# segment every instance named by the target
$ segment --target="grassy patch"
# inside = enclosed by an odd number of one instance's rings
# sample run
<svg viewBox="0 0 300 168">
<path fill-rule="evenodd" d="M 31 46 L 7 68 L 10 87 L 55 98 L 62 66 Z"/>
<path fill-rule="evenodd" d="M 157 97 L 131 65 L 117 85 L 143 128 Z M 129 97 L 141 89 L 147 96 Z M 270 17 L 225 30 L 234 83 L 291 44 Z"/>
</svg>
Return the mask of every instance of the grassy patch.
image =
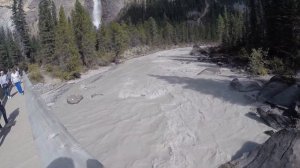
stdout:
<svg viewBox="0 0 300 168">
<path fill-rule="evenodd" d="M 44 81 L 44 78 L 41 73 L 40 68 L 38 65 L 39 64 L 29 64 L 28 67 L 29 72 L 29 76 L 30 80 L 34 83 L 39 83 Z"/>
</svg>

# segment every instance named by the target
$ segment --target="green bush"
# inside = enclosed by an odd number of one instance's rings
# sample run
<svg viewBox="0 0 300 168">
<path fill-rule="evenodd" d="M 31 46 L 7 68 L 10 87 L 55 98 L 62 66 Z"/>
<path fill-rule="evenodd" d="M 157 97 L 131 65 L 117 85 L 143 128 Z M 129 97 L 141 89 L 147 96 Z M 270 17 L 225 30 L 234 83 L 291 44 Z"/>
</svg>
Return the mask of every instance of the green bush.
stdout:
<svg viewBox="0 0 300 168">
<path fill-rule="evenodd" d="M 64 80 L 71 80 L 75 78 L 74 75 L 74 73 L 69 73 L 71 72 L 64 71 L 58 67 L 56 66 L 54 67 L 53 68 L 52 75 L 57 78 Z"/>
<path fill-rule="evenodd" d="M 28 67 L 29 73 L 29 77 L 32 82 L 36 83 L 43 82 L 44 80 L 44 78 L 41 73 L 38 64 L 30 64 Z"/>
<path fill-rule="evenodd" d="M 274 58 L 274 59 L 269 62 L 270 66 L 271 70 L 272 68 L 273 73 L 280 74 L 285 74 L 286 72 L 286 67 L 282 60 L 283 59 L 281 59 L 277 57 Z"/>
<path fill-rule="evenodd" d="M 268 72 L 269 71 L 265 68 L 264 57 L 265 56 L 267 55 L 267 52 L 263 51 L 260 47 L 259 49 L 252 49 L 252 53 L 250 55 L 250 59 L 249 66 L 252 73 L 258 75 L 266 75 Z"/>
<path fill-rule="evenodd" d="M 103 66 L 109 65 L 110 63 L 114 61 L 116 57 L 115 53 L 111 52 L 102 52 L 100 53 L 99 54 L 98 61 L 98 65 Z"/>
<path fill-rule="evenodd" d="M 45 67 L 46 71 L 49 72 L 53 72 L 53 68 L 52 65 L 47 64 Z"/>
<path fill-rule="evenodd" d="M 244 48 L 242 48 L 239 53 L 239 57 L 242 59 L 249 60 L 249 56 L 250 58 L 248 51 Z"/>
</svg>

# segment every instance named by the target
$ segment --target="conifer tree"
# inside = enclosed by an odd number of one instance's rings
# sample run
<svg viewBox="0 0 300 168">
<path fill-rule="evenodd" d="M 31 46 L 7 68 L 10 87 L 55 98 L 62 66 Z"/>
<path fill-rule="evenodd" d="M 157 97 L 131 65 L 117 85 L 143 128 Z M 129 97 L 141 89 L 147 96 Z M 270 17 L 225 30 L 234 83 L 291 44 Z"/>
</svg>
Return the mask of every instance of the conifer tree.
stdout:
<svg viewBox="0 0 300 168">
<path fill-rule="evenodd" d="M 116 55 L 116 59 L 118 59 L 128 46 L 128 41 L 129 41 L 127 33 L 125 32 L 120 24 L 116 23 L 112 23 L 111 25 L 112 37 L 113 51 L 114 51 Z"/>
<path fill-rule="evenodd" d="M 217 30 L 218 34 L 218 38 L 221 42 L 222 41 L 222 37 L 225 30 L 225 25 L 224 20 L 222 16 L 223 15 L 219 15 L 218 17 L 218 21 L 216 22 L 218 22 L 218 26 Z"/>
<path fill-rule="evenodd" d="M 40 52 L 42 61 L 47 64 L 51 64 L 54 59 L 53 57 L 55 50 L 55 22 L 53 19 L 53 15 L 55 14 L 51 13 L 55 10 L 52 10 L 52 1 L 48 0 L 42 0 L 39 4 L 39 34 L 41 46 L 41 50 Z"/>
<path fill-rule="evenodd" d="M 7 54 L 5 40 L 6 42 L 4 29 L 5 28 L 1 27 L 0 32 L 0 66 L 3 68 L 7 68 L 8 57 Z"/>
<path fill-rule="evenodd" d="M 142 25 L 144 24 L 139 24 L 138 26 L 137 24 L 137 29 L 140 43 L 143 45 L 145 45 L 147 40 L 147 38 L 144 26 Z"/>
<path fill-rule="evenodd" d="M 229 15 L 227 11 L 227 9 L 225 6 L 224 13 L 224 21 L 225 25 L 224 28 L 225 28 L 222 36 L 222 41 L 225 46 L 228 46 L 230 42 L 229 38 L 230 20 Z"/>
<path fill-rule="evenodd" d="M 40 57 L 39 56 L 40 47 L 40 43 L 39 39 L 35 36 L 32 36 L 30 40 L 31 42 L 31 60 L 32 60 L 31 62 L 35 63 L 42 64 L 42 61 Z"/>
<path fill-rule="evenodd" d="M 104 25 L 98 30 L 97 35 L 98 33 L 97 38 L 97 47 L 99 52 L 102 53 L 108 52 L 112 49 L 111 44 L 111 35 L 110 28 L 108 26 Z"/>
<path fill-rule="evenodd" d="M 6 41 L 8 57 L 8 68 L 11 68 L 16 65 L 22 61 L 23 61 L 23 58 L 21 57 L 21 53 L 20 49 L 18 45 L 14 39 L 13 34 L 8 28 L 6 31 Z"/>
<path fill-rule="evenodd" d="M 3 70 L 9 68 L 11 68 L 16 65 L 22 61 L 22 57 L 19 56 L 21 55 L 18 46 L 14 40 L 13 36 L 10 30 L 9 29 L 5 30 L 2 26 L 0 29 L 0 67 L 5 68 L 1 70 Z"/>
<path fill-rule="evenodd" d="M 12 18 L 15 28 L 16 32 L 17 32 L 20 43 L 21 50 L 24 57 L 25 58 L 23 59 L 30 58 L 30 54 L 31 50 L 30 45 L 30 39 L 28 31 L 28 26 L 26 20 L 26 16 L 25 12 L 23 8 L 23 0 L 15 0 L 13 1 L 12 10 Z"/>
<path fill-rule="evenodd" d="M 81 68 L 81 64 L 80 57 L 78 50 L 76 46 L 74 33 L 70 24 L 69 24 L 65 15 L 64 8 L 60 6 L 59 17 L 59 18 L 56 30 L 55 47 L 55 57 L 56 63 L 59 67 L 62 72 L 64 72 L 64 78 L 68 79 L 72 78 L 74 73 L 76 73 L 80 72 Z"/>
<path fill-rule="evenodd" d="M 76 0 L 75 5 L 75 9 L 72 13 L 72 19 L 74 31 L 75 33 L 77 46 L 79 50 L 80 56 L 81 54 L 81 59 L 84 65 L 88 67 L 95 65 L 96 53 L 96 32 L 89 14 L 84 8 L 78 0 Z"/>
<path fill-rule="evenodd" d="M 154 45 L 158 45 L 159 41 L 159 37 L 158 35 L 159 33 L 157 24 L 154 18 L 152 17 L 150 17 L 147 23 L 148 32 L 148 36 L 147 38 L 148 44 Z"/>
<path fill-rule="evenodd" d="M 55 3 L 53 2 L 55 1 L 51 1 L 51 4 L 52 16 L 54 24 L 55 25 L 57 25 L 58 19 L 57 21 L 58 17 L 57 19 L 57 14 L 56 9 L 57 11 Z"/>
<path fill-rule="evenodd" d="M 175 41 L 173 40 L 174 38 L 174 29 L 173 25 L 172 25 L 166 20 L 164 20 L 162 32 L 162 36 L 166 44 L 171 44 Z"/>
</svg>

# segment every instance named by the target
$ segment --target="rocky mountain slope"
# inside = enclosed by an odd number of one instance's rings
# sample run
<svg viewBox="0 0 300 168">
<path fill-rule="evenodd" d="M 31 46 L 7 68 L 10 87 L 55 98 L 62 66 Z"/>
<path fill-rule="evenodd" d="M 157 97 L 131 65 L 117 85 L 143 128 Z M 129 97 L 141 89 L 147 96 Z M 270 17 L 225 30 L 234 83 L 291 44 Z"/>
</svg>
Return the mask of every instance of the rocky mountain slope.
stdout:
<svg viewBox="0 0 300 168">
<path fill-rule="evenodd" d="M 108 22 L 112 20 L 117 16 L 121 9 L 129 3 L 136 2 L 143 2 L 143 0 L 138 1 L 134 0 L 101 0 L 102 5 L 102 13 L 101 11 L 102 17 L 101 15 L 103 23 L 104 22 Z M 40 0 L 23 0 L 24 2 L 24 10 L 26 11 L 27 17 L 27 21 L 31 31 L 33 34 L 37 32 L 38 10 L 38 4 Z M 0 0 L 0 26 L 4 26 L 7 27 L 12 28 L 12 24 L 11 17 L 12 13 L 11 11 L 11 7 L 13 0 Z M 73 8 L 76 0 L 53 0 L 58 8 L 63 5 L 68 15 L 69 14 Z M 92 17 L 94 0 L 78 0 L 88 9 Z M 215 1 L 215 2 L 223 4 L 230 4 L 243 1 L 244 0 L 226 0 L 221 2 Z"/>
<path fill-rule="evenodd" d="M 24 0 L 24 9 L 26 13 L 26 19 L 32 33 L 36 33 L 37 29 L 38 13 L 38 5 L 40 0 Z M 11 17 L 12 15 L 11 8 L 13 1 L 14 0 L 0 0 L 0 26 L 2 26 L 12 28 L 12 22 Z M 55 3 L 58 9 L 61 5 L 65 7 L 65 9 L 68 14 L 70 13 L 74 5 L 75 1 L 76 0 L 54 0 Z M 90 0 L 80 0 L 80 2 L 84 4 L 87 8 L 92 7 L 91 3 L 94 1 Z"/>
<path fill-rule="evenodd" d="M 114 19 L 122 8 L 123 8 L 125 4 L 130 2 L 133 0 L 101 0 L 102 2 L 102 10 L 103 8 L 102 17 L 104 22 L 110 21 Z M 26 12 L 27 16 L 27 20 L 32 32 L 35 32 L 37 27 L 38 15 L 38 4 L 40 0 L 24 0 L 24 9 Z M 0 24 L 1 26 L 12 27 L 11 15 L 12 15 L 11 8 L 13 1 L 14 0 L 0 0 Z M 62 5 L 65 9 L 65 11 L 69 14 L 73 8 L 74 4 L 76 0 L 53 0 L 58 8 Z M 90 11 L 91 15 L 93 11 L 93 5 L 94 1 L 92 0 L 78 0 Z"/>
</svg>

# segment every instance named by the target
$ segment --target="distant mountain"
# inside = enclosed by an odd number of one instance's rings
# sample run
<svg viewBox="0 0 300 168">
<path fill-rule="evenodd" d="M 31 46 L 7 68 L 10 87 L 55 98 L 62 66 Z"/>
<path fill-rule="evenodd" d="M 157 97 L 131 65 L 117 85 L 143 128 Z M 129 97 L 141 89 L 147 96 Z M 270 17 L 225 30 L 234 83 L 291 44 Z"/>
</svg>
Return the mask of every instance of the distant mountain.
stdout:
<svg viewBox="0 0 300 168">
<path fill-rule="evenodd" d="M 38 5 L 40 1 L 41 0 L 23 0 L 24 4 L 24 9 L 26 13 L 26 19 L 28 23 L 30 30 L 33 34 L 36 33 L 37 29 L 38 15 Z M 14 0 L 0 0 L 0 26 L 2 26 L 12 28 L 12 24 L 11 17 L 12 15 L 11 8 L 13 1 Z M 69 13 L 73 8 L 75 1 L 76 0 L 53 0 L 58 8 L 62 5 L 64 6 L 66 12 Z M 79 1 L 83 3 L 88 7 L 88 2 L 92 1 L 94 0 L 81 0 Z"/>
<path fill-rule="evenodd" d="M 101 0 L 102 4 L 102 19 L 105 23 L 111 21 L 116 18 L 121 10 L 126 6 L 131 6 L 129 5 L 139 3 L 142 4 L 146 4 L 150 2 L 157 1 L 164 1 L 162 0 Z M 34 35 L 37 31 L 38 11 L 38 4 L 41 0 L 24 0 L 24 9 L 26 12 L 27 17 L 26 18 L 31 31 Z M 10 28 L 12 27 L 11 16 L 12 15 L 11 10 L 12 0 L 0 0 L 0 26 L 5 26 Z M 220 6 L 226 5 L 234 8 L 240 10 L 244 7 L 244 0 L 207 0 L 208 5 L 216 4 Z M 62 5 L 67 13 L 70 14 L 76 0 L 53 0 L 58 8 Z M 187 9 L 186 13 L 192 16 L 200 17 L 203 13 L 205 8 L 205 0 L 198 0 L 203 2 L 203 6 L 195 6 L 194 9 L 190 8 Z M 94 0 L 79 0 L 89 11 L 92 15 L 93 10 L 93 6 Z M 187 1 L 182 0 L 183 5 Z"/>
</svg>

